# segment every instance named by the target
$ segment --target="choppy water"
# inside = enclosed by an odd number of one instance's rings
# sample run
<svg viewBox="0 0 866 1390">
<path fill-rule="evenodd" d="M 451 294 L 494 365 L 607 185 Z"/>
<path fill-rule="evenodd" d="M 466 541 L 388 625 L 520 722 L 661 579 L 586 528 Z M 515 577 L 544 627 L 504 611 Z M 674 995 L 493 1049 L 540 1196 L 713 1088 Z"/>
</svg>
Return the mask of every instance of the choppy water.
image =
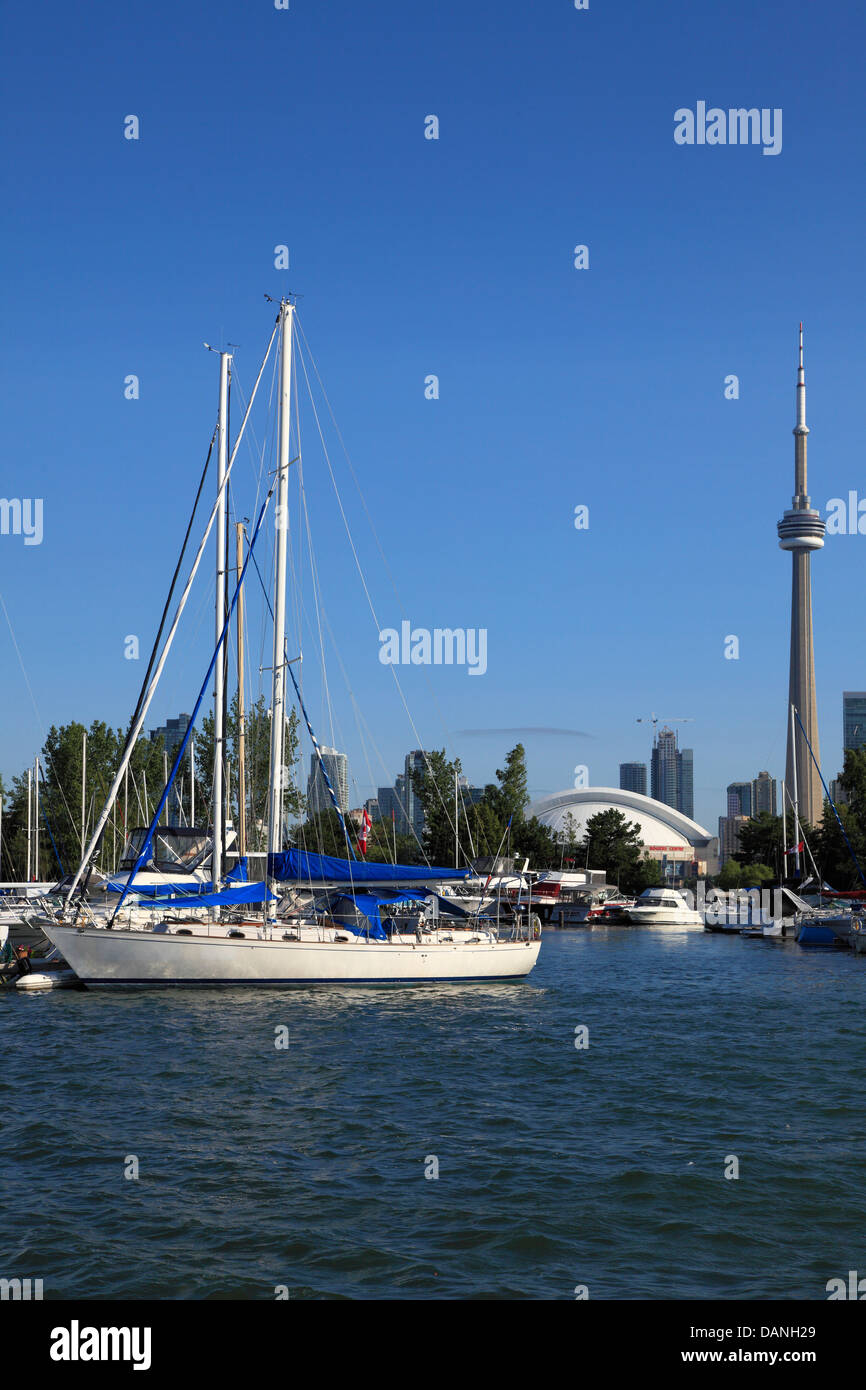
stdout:
<svg viewBox="0 0 866 1390">
<path fill-rule="evenodd" d="M 546 934 L 538 967 L 525 984 L 250 992 L 58 992 L 40 997 L 0 994 L 0 1276 L 43 1278 L 45 1297 L 269 1298 L 284 1284 L 293 1298 L 573 1298 L 576 1284 L 587 1285 L 590 1298 L 824 1298 L 827 1279 L 866 1267 L 866 1122 L 864 1118 L 866 957 L 688 932 L 611 928 Z M 127 1155 L 139 1158 L 138 1181 L 123 1178 Z M 739 1180 L 723 1177 L 729 1154 L 739 1158 Z M 589 1027 L 589 1048 L 574 1048 L 578 1025 Z M 281 1025 L 290 1029 L 287 1051 L 274 1046 Z"/>
</svg>

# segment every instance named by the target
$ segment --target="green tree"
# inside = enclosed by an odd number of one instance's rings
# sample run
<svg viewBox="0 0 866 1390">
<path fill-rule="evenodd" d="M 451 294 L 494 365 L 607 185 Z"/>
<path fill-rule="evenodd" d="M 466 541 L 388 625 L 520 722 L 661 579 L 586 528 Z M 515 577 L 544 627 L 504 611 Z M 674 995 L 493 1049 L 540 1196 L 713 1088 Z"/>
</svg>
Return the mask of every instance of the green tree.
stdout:
<svg viewBox="0 0 866 1390">
<path fill-rule="evenodd" d="M 560 848 L 560 863 L 578 867 L 578 856 L 582 841 L 578 823 L 573 813 L 569 811 L 564 817 L 556 837 Z"/>
<path fill-rule="evenodd" d="M 760 887 L 775 880 L 776 874 L 773 868 L 764 863 L 744 863 L 740 872 L 742 886 L 750 888 L 755 886 Z"/>
<path fill-rule="evenodd" d="M 525 749 L 519 742 L 506 756 L 504 768 L 496 771 L 498 785 L 490 784 L 485 791 L 485 796 L 491 808 L 505 825 L 511 817 L 513 829 L 524 820 L 525 808 L 529 801 Z"/>
<path fill-rule="evenodd" d="M 863 887 L 863 882 L 852 855 L 856 856 L 861 872 L 866 876 L 866 748 L 846 750 L 844 766 L 840 778 L 845 796 L 844 802 L 836 808 L 845 833 L 843 833 L 829 803 L 825 803 L 824 814 L 820 830 L 815 836 L 810 838 L 821 874 L 836 888 L 841 890 Z"/>
<path fill-rule="evenodd" d="M 662 882 L 661 866 L 659 862 L 644 853 L 633 876 L 629 876 L 628 888 L 624 890 L 631 894 L 638 895 L 647 888 L 661 886 Z"/>
<path fill-rule="evenodd" d="M 738 834 L 741 861 L 745 863 L 775 866 L 776 874 L 781 872 L 782 845 L 783 839 L 782 818 L 763 811 L 757 817 L 753 817 L 740 827 Z"/>
<path fill-rule="evenodd" d="M 454 863 L 455 849 L 455 826 L 454 815 L 455 781 L 462 773 L 460 759 L 448 760 L 444 748 L 427 752 L 424 768 L 412 772 L 414 790 L 422 806 L 424 817 L 423 848 L 430 864 L 434 866 L 447 866 Z"/>
<path fill-rule="evenodd" d="M 650 871 L 645 862 L 640 827 L 637 823 L 629 823 L 622 813 L 612 808 L 590 817 L 585 826 L 584 838 L 579 848 L 579 863 L 590 868 L 604 868 L 608 881 L 619 885 L 623 892 L 636 892 Z"/>
<path fill-rule="evenodd" d="M 521 821 L 513 831 L 512 838 L 513 851 L 516 856 L 528 858 L 529 866 L 534 870 L 553 869 L 560 867 L 560 846 L 554 833 L 535 816 Z"/>
<path fill-rule="evenodd" d="M 725 890 L 734 889 L 740 887 L 742 882 L 742 870 L 739 861 L 734 858 L 728 858 L 715 880 L 716 886 Z"/>
</svg>

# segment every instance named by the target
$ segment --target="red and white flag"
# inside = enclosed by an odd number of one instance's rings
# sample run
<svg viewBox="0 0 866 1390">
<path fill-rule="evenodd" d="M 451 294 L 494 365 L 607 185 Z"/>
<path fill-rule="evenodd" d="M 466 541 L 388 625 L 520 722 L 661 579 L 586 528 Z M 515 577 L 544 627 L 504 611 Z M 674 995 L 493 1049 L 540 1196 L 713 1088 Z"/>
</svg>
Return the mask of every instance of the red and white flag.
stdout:
<svg viewBox="0 0 866 1390">
<path fill-rule="evenodd" d="M 366 857 L 368 836 L 368 832 L 371 827 L 372 823 L 371 819 L 365 807 L 362 813 L 362 829 L 358 841 L 359 848 L 364 856 Z"/>
<path fill-rule="evenodd" d="M 800 841 L 797 845 L 792 847 L 785 852 L 789 855 L 792 854 L 801 853 L 804 849 L 804 841 Z"/>
</svg>

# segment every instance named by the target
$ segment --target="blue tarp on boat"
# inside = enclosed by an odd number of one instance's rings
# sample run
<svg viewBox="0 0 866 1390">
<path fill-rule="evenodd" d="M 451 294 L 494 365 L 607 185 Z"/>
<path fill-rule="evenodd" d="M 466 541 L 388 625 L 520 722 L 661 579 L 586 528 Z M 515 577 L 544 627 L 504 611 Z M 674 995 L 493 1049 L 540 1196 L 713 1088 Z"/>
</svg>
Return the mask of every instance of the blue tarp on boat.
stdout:
<svg viewBox="0 0 866 1390">
<path fill-rule="evenodd" d="M 275 899 L 275 895 L 268 890 L 263 882 L 235 884 L 218 892 L 191 893 L 187 891 L 181 893 L 152 898 L 153 907 L 168 907 L 179 903 L 189 907 L 208 907 L 212 906 L 257 903 Z"/>
<path fill-rule="evenodd" d="M 276 880 L 313 883 L 334 882 L 354 885 L 375 882 L 423 882 L 465 879 L 471 870 L 433 868 L 423 865 L 400 865 L 350 860 L 293 849 L 283 853 L 268 855 L 268 875 Z"/>
<path fill-rule="evenodd" d="M 212 892 L 213 884 L 209 882 L 200 884 L 180 884 L 172 889 L 172 897 L 178 897 L 196 896 L 202 892 Z M 154 898 L 164 894 L 168 885 L 165 883 L 145 885 L 134 884 L 130 892 L 135 896 Z M 108 881 L 104 886 L 107 892 L 122 893 L 126 887 L 125 883 Z"/>
</svg>

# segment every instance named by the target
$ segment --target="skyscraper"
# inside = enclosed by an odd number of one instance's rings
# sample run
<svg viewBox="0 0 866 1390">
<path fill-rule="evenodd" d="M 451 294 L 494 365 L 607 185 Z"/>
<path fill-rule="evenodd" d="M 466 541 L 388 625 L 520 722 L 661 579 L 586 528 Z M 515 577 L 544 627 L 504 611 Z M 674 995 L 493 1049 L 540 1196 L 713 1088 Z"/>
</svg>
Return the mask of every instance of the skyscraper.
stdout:
<svg viewBox="0 0 866 1390">
<path fill-rule="evenodd" d="M 858 749 L 866 746 L 866 692 L 843 692 L 843 749 Z"/>
<path fill-rule="evenodd" d="M 621 789 L 632 791 L 643 795 L 647 795 L 647 768 L 646 763 L 630 762 L 620 764 L 619 771 L 619 785 Z"/>
<path fill-rule="evenodd" d="M 742 817 L 751 817 L 753 813 L 753 785 L 750 781 L 728 784 L 726 795 L 727 801 L 727 818 Z"/>
<path fill-rule="evenodd" d="M 740 850 L 739 832 L 747 822 L 748 818 L 741 815 L 731 815 L 719 818 L 719 859 L 720 867 L 724 866 L 728 859 L 739 856 Z"/>
<path fill-rule="evenodd" d="M 682 749 L 679 754 L 679 796 L 678 809 L 690 819 L 694 819 L 694 786 L 693 749 Z"/>
<path fill-rule="evenodd" d="M 377 791 L 377 799 L 380 817 L 390 824 L 392 820 L 398 834 L 408 834 L 409 826 L 405 805 L 404 779 L 401 773 L 396 780 L 396 786 L 380 786 Z"/>
<path fill-rule="evenodd" d="M 150 732 L 150 740 L 155 742 L 160 736 L 164 739 L 165 751 L 171 757 L 183 739 L 189 726 L 190 718 L 189 714 L 181 713 L 175 718 L 168 718 L 165 725 L 157 727 Z"/>
<path fill-rule="evenodd" d="M 752 815 L 757 816 L 765 812 L 776 815 L 777 809 L 776 780 L 766 771 L 761 771 L 752 784 Z"/>
<path fill-rule="evenodd" d="M 810 755 L 807 737 L 818 763 L 820 758 L 815 684 L 810 562 L 812 550 L 823 548 L 825 524 L 817 510 L 812 508 L 807 490 L 807 450 L 806 399 L 803 357 L 803 332 L 800 328 L 795 437 L 795 488 L 791 509 L 786 511 L 777 526 L 780 548 L 792 552 L 792 591 L 789 690 L 787 714 L 786 786 L 792 794 L 796 779 L 801 817 L 814 825 L 818 823 L 823 810 L 823 794 L 819 775 Z M 795 720 L 792 734 L 790 705 L 796 708 L 803 727 Z"/>
<path fill-rule="evenodd" d="M 424 813 L 422 804 L 416 792 L 412 772 L 423 773 L 426 768 L 426 757 L 423 750 L 414 750 L 406 754 L 404 765 L 405 793 L 407 818 L 416 835 L 420 838 L 424 829 Z"/>
<path fill-rule="evenodd" d="M 693 749 L 678 750 L 676 733 L 672 729 L 665 727 L 658 733 L 654 743 L 651 762 L 651 794 L 653 798 L 666 804 L 693 819 L 694 813 Z"/>
<path fill-rule="evenodd" d="M 348 808 L 348 778 L 347 755 L 333 748 L 322 746 L 321 751 L 323 763 L 341 810 L 345 812 Z M 320 766 L 318 757 L 313 753 L 310 760 L 311 764 L 307 788 L 307 807 L 308 815 L 315 815 L 333 809 L 333 803 Z"/>
<path fill-rule="evenodd" d="M 651 759 L 651 793 L 653 798 L 675 808 L 677 807 L 678 795 L 677 743 L 675 731 L 664 727 L 656 736 Z"/>
</svg>

